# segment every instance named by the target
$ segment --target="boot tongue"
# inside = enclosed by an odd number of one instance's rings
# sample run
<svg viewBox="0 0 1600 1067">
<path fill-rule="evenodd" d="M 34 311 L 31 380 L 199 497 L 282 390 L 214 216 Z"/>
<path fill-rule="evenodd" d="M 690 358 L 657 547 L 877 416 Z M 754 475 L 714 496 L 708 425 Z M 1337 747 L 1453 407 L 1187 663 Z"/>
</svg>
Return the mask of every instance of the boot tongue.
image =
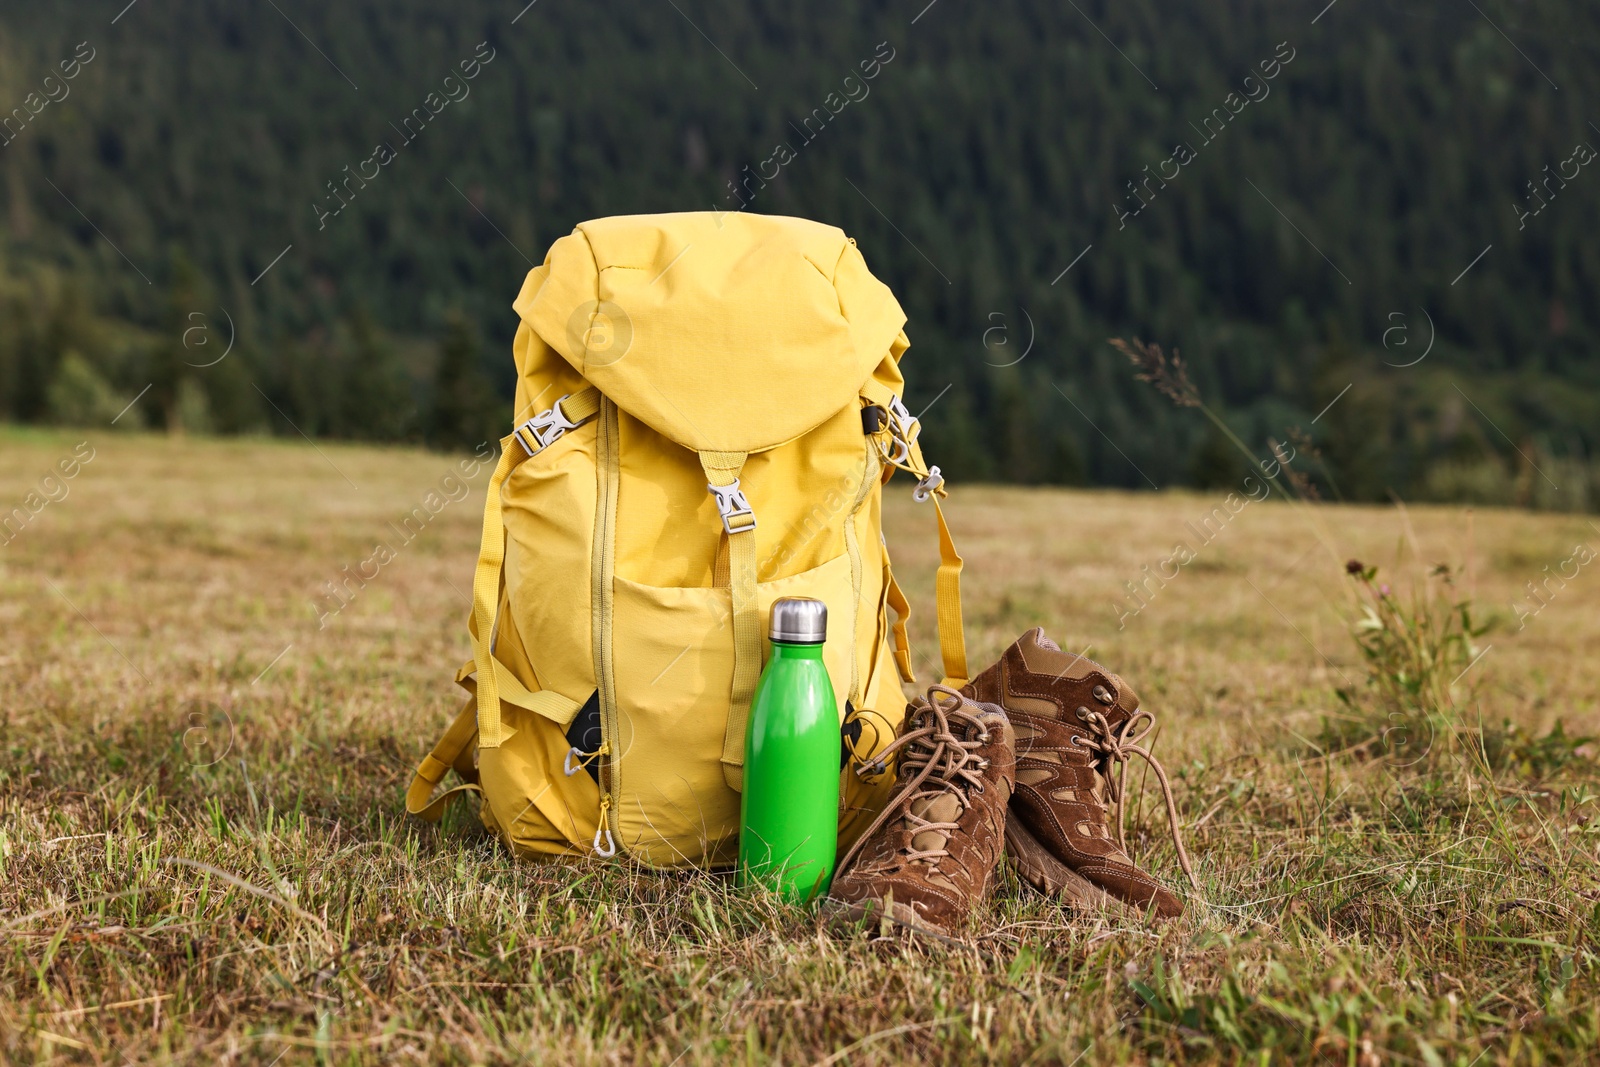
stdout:
<svg viewBox="0 0 1600 1067">
<path fill-rule="evenodd" d="M 957 791 L 959 787 L 955 783 L 946 781 L 936 771 L 921 788 L 925 790 L 944 786 L 942 791 L 934 795 L 919 797 L 907 806 L 907 814 L 923 821 L 939 823 L 956 823 L 963 810 L 962 800 Z M 915 851 L 936 851 L 946 848 L 951 833 L 946 829 L 922 829 L 913 833 L 909 845 Z M 963 723 L 959 720 L 950 723 L 955 734 L 969 740 L 981 731 L 982 727 Z M 919 713 L 933 717 L 926 705 L 913 708 L 913 714 Z M 908 831 L 915 831 L 916 821 L 908 817 L 903 824 Z M 1001 725 L 1007 725 L 1002 712 L 998 717 Z M 992 728 L 997 724 L 985 721 L 985 725 Z M 986 715 L 985 720 L 995 717 Z"/>
<path fill-rule="evenodd" d="M 951 789 L 934 796 L 919 798 L 908 806 L 909 813 L 923 820 L 941 823 L 955 823 L 962 811 L 960 800 L 955 791 Z M 911 836 L 911 847 L 918 851 L 933 851 L 945 848 L 950 836 L 949 831 L 941 829 L 924 829 Z M 911 829 L 914 824 L 913 820 L 906 819 L 906 829 Z"/>
</svg>

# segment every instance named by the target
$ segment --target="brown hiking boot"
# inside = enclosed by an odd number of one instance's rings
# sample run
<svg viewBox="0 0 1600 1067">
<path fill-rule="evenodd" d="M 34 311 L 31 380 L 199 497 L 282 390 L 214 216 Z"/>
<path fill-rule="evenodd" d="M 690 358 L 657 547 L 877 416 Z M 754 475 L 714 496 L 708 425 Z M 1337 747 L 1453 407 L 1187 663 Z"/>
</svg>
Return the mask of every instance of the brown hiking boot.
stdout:
<svg viewBox="0 0 1600 1067">
<path fill-rule="evenodd" d="M 1004 820 L 1014 778 L 1013 731 L 1002 708 L 971 701 L 950 688 L 935 685 L 910 707 L 898 738 L 880 753 L 874 766 L 883 767 L 889 755 L 898 752 L 896 786 L 891 800 L 838 866 L 826 904 L 836 931 L 884 922 L 945 937 L 957 936 L 987 886 L 1004 850 Z"/>
<path fill-rule="evenodd" d="M 996 663 L 966 685 L 962 693 L 975 700 L 1005 707 L 1017 739 L 1016 787 L 1007 818 L 1007 854 L 1022 879 L 1051 896 L 1082 906 L 1126 905 L 1165 918 L 1182 914 L 1183 902 L 1128 858 L 1122 833 L 1123 783 L 1127 760 L 1135 754 L 1150 762 L 1163 791 L 1179 861 L 1192 885 L 1196 881 L 1178 833 L 1176 809 L 1165 771 L 1141 743 L 1154 725 L 1154 714 L 1138 711 L 1139 699 L 1123 679 L 1093 661 L 1065 652 L 1035 627 L 1007 649 Z M 1110 808 L 1118 804 L 1117 830 L 1111 833 Z M 1117 778 L 1111 774 L 1113 763 L 1120 764 Z"/>
</svg>

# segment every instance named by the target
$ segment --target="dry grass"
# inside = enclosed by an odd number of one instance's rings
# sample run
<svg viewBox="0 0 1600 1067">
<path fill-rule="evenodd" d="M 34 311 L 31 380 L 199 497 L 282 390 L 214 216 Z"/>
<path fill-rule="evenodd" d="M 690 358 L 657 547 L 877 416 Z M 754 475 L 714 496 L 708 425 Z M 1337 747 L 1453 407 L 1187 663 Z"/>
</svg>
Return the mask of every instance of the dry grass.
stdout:
<svg viewBox="0 0 1600 1067">
<path fill-rule="evenodd" d="M 1453 690 L 1471 738 L 1422 760 L 1369 758 L 1371 747 L 1325 748 L 1383 727 L 1343 620 L 1353 612 L 1346 556 L 1407 574 L 1412 554 L 1397 510 L 1251 503 L 1120 631 L 1121 584 L 1156 566 L 1221 496 L 957 488 L 949 510 L 968 560 L 967 611 L 975 663 L 1033 624 L 1125 673 L 1163 720 L 1159 751 L 1179 778 L 1180 804 L 1205 891 L 1183 920 L 1160 928 L 1068 914 L 1006 879 L 965 947 L 910 949 L 828 941 L 809 916 L 738 896 L 724 877 L 647 875 L 619 865 L 516 865 L 459 812 L 440 831 L 404 820 L 399 791 L 456 699 L 448 674 L 466 654 L 462 622 L 485 472 L 322 630 L 311 600 L 454 469 L 459 459 L 401 450 L 95 435 L 95 459 L 0 554 L 0 947 L 0 1060 L 120 1062 L 1029 1062 L 1549 1063 L 1587 1061 L 1600 1040 L 1594 937 L 1600 930 L 1600 775 L 1577 735 L 1600 732 L 1600 568 L 1586 567 L 1518 634 L 1508 602 L 1600 532 L 1575 517 L 1412 508 L 1417 557 L 1465 566 L 1464 587 L 1506 622 Z M 932 521 L 896 482 L 888 519 L 923 651 L 931 650 Z M 10 509 L 84 436 L 0 430 L 0 514 Z M 1129 823 L 1133 847 L 1169 878 L 1176 866 L 1149 795 Z"/>
</svg>

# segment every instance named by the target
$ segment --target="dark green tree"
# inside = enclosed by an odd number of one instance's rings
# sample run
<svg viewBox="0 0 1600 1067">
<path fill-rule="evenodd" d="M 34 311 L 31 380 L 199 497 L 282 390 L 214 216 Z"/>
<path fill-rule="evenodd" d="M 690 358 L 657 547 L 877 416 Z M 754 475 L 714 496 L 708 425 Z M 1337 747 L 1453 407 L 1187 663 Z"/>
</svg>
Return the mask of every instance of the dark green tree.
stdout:
<svg viewBox="0 0 1600 1067">
<path fill-rule="evenodd" d="M 337 395 L 339 432 L 344 436 L 374 440 L 398 441 L 414 437 L 418 430 L 418 411 L 412 383 L 393 344 L 382 336 L 364 306 L 358 305 L 348 318 L 349 342 L 342 346 L 339 358 L 339 381 Z"/>
<path fill-rule="evenodd" d="M 505 405 L 497 399 L 487 377 L 480 366 L 478 341 L 472 326 L 462 314 L 453 311 L 448 316 L 440 345 L 432 392 L 433 403 L 427 436 L 429 443 L 438 448 L 473 450 L 486 441 L 497 440 L 504 433 Z"/>
</svg>

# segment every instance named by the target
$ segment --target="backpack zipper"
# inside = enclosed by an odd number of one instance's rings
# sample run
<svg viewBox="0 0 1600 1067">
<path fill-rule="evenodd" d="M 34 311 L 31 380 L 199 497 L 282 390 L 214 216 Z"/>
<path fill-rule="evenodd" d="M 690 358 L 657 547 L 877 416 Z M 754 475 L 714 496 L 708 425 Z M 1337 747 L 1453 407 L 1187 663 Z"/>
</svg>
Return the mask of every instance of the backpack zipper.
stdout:
<svg viewBox="0 0 1600 1067">
<path fill-rule="evenodd" d="M 851 671 L 849 698 L 855 707 L 860 707 L 862 699 L 859 654 L 859 629 L 862 612 L 860 602 L 863 579 L 863 562 L 856 526 L 856 518 L 872 485 L 876 480 L 875 451 L 868 437 L 864 457 L 861 482 L 845 522 L 844 535 L 851 566 L 852 602 L 851 651 L 850 655 Z"/>
<path fill-rule="evenodd" d="M 599 696 L 602 735 L 600 823 L 611 843 L 610 855 L 622 848 L 616 800 L 620 792 L 620 754 L 616 739 L 619 731 L 613 660 L 613 640 L 615 533 L 618 484 L 620 479 L 618 409 L 609 398 L 602 396 L 596 436 L 597 504 L 591 561 L 592 639 L 596 685 Z M 597 852 L 601 835 L 598 829 L 595 838 Z"/>
</svg>

